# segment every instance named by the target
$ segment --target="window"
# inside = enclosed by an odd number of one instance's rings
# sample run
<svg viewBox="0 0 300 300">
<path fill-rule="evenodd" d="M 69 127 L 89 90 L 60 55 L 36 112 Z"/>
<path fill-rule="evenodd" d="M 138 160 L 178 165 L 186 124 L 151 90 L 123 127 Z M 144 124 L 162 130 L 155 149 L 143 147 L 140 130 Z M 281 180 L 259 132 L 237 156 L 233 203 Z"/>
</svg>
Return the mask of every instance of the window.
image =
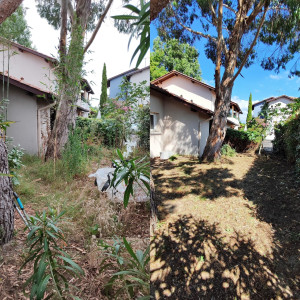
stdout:
<svg viewBox="0 0 300 300">
<path fill-rule="evenodd" d="M 155 131 L 157 125 L 158 119 L 158 114 L 156 113 L 150 113 L 150 129 L 151 131 Z"/>
</svg>

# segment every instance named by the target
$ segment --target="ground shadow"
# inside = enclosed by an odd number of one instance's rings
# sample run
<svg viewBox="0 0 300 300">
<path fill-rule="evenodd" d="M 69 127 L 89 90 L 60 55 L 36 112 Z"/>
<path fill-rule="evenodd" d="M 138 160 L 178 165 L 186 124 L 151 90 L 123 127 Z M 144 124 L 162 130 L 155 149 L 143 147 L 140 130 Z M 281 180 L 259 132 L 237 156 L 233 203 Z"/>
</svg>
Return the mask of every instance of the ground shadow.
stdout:
<svg viewBox="0 0 300 300">
<path fill-rule="evenodd" d="M 197 220 L 191 216 L 184 215 L 176 221 L 169 224 L 169 228 L 152 240 L 151 293 L 154 299 L 269 299 L 281 297 L 286 298 L 290 296 L 277 277 L 273 275 L 272 262 L 267 258 L 255 251 L 252 242 L 235 233 L 234 243 L 226 244 L 222 243 L 222 236 L 218 229 L 218 224 L 209 224 L 202 220 Z"/>
<path fill-rule="evenodd" d="M 256 205 L 254 206 L 248 206 L 252 211 L 254 218 L 272 225 L 273 231 L 273 247 L 276 251 L 276 255 L 273 262 L 276 267 L 276 271 L 279 277 L 287 283 L 294 291 L 299 293 L 300 279 L 300 262 L 299 258 L 300 240 L 300 179 L 296 174 L 294 166 L 290 166 L 287 162 L 276 156 L 275 155 L 258 157 L 255 161 L 252 167 L 243 179 L 241 186 L 247 199 Z"/>
</svg>

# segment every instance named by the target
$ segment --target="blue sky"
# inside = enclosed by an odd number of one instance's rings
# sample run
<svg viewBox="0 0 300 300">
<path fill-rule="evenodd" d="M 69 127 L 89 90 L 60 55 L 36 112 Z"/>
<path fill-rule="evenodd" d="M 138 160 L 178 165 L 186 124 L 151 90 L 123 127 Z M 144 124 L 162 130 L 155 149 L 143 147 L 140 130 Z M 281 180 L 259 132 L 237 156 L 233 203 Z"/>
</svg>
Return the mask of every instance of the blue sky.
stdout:
<svg viewBox="0 0 300 300">
<path fill-rule="evenodd" d="M 273 71 L 265 71 L 260 65 L 259 60 L 248 68 L 243 68 L 241 73 L 244 78 L 240 76 L 235 80 L 232 96 L 232 100 L 238 103 L 244 113 L 240 117 L 241 121 L 245 122 L 248 106 L 248 101 L 250 93 L 251 91 L 253 102 L 256 102 L 272 96 L 279 96 L 284 94 L 289 96 L 300 97 L 300 78 L 298 77 L 288 78 L 289 71 L 295 62 L 295 61 L 290 62 L 286 67 L 286 70 L 282 70 L 278 75 Z M 194 46 L 196 47 L 199 53 L 199 61 L 202 74 L 202 81 L 208 84 L 214 86 L 214 64 L 205 57 L 203 42 L 196 42 Z M 157 34 L 155 26 L 151 23 L 151 48 L 152 50 L 153 41 Z M 264 46 L 259 46 L 258 50 L 263 52 L 268 49 Z"/>
</svg>

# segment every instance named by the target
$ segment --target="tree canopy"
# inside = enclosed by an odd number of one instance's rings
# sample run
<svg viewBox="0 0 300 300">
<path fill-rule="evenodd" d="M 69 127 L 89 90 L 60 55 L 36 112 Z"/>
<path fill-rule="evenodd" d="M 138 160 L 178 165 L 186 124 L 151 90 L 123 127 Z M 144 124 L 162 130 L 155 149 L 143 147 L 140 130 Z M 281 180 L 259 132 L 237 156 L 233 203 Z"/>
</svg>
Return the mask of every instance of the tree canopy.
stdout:
<svg viewBox="0 0 300 300">
<path fill-rule="evenodd" d="M 263 69 L 280 71 L 278 70 L 286 68 L 286 63 L 299 55 L 300 47 L 299 31 L 300 27 L 300 5 L 298 0 L 277 0 L 243 1 L 189 0 L 179 0 L 177 1 L 172 1 L 167 7 L 159 16 L 156 22 L 159 36 L 165 41 L 172 38 L 176 38 L 183 42 L 188 42 L 192 44 L 197 40 L 206 40 L 205 49 L 205 55 L 216 64 L 218 33 L 218 24 L 220 24 L 220 32 L 222 66 L 225 66 L 226 58 L 230 51 L 230 45 L 234 42 L 231 36 L 235 33 L 238 17 L 243 17 L 243 26 L 246 28 L 239 28 L 244 31 L 240 44 L 235 45 L 238 47 L 237 67 L 243 66 L 248 67 L 259 60 Z M 269 46 L 269 51 L 257 52 L 254 46 L 257 43 L 263 44 Z M 222 7 L 222 18 L 220 19 L 218 13 L 219 7 Z M 295 64 L 291 71 L 295 73 L 296 68 Z M 255 39 L 257 31 L 258 33 L 257 39 Z M 261 28 L 258 32 L 258 30 L 261 24 Z"/>
<path fill-rule="evenodd" d="M 236 1 L 220 0 L 176 0 L 171 2 L 162 12 L 157 20 L 158 32 L 163 41 L 176 38 L 183 42 L 193 43 L 197 40 L 205 40 L 205 53 L 208 59 L 212 60 L 215 65 L 215 87 L 216 95 L 214 115 L 210 132 L 202 158 L 205 161 L 212 161 L 220 156 L 220 151 L 226 132 L 227 115 L 229 110 L 233 85 L 243 68 L 251 65 L 255 60 L 259 59 L 263 68 L 270 70 L 274 69 L 278 71 L 286 68 L 286 63 L 298 55 L 300 48 L 299 31 L 300 23 L 300 3 L 296 0 L 261 0 L 257 1 L 243 0 Z M 269 51 L 258 51 L 257 43 L 269 46 Z M 295 74 L 299 71 L 295 68 L 290 71 Z"/>
<path fill-rule="evenodd" d="M 158 36 L 153 43 L 153 52 L 149 55 L 151 55 L 150 66 L 150 73 L 151 81 L 173 70 L 176 70 L 187 75 L 197 79 L 201 81 L 201 73 L 200 66 L 198 60 L 199 53 L 195 47 L 191 46 L 187 43 L 181 43 L 176 39 L 167 40 L 166 42 L 162 42 Z"/>
<path fill-rule="evenodd" d="M 31 35 L 30 30 L 25 19 L 25 15 L 26 11 L 21 4 L 14 13 L 3 22 L 0 26 L 0 36 L 18 43 L 26 47 L 32 48 L 33 46 L 32 47 Z"/>
</svg>

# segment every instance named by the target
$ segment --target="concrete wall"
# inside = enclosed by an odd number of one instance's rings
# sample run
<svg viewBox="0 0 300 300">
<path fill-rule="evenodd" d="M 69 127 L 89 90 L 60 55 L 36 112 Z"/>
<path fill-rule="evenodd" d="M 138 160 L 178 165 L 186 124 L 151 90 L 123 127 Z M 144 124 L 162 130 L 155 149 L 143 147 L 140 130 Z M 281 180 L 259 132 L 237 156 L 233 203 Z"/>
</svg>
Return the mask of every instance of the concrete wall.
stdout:
<svg viewBox="0 0 300 300">
<path fill-rule="evenodd" d="M 56 78 L 53 72 L 53 68 L 50 63 L 43 58 L 33 54 L 25 51 L 21 52 L 16 46 L 11 46 L 9 53 L 10 58 L 9 61 L 9 66 L 8 64 L 8 51 L 4 51 L 4 71 L 3 68 L 3 54 L 0 55 L 0 69 L 3 74 L 7 76 L 8 67 L 9 67 L 9 74 L 19 80 L 23 79 L 22 80 L 23 83 L 27 83 L 47 91 L 54 91 L 54 85 L 53 81 Z M 0 49 L 2 50 L 4 46 L 0 44 Z M 5 45 L 4 49 L 9 49 Z"/>
<path fill-rule="evenodd" d="M 275 136 L 274 131 L 274 126 L 281 121 L 285 119 L 286 119 L 287 116 L 275 116 L 277 117 L 273 117 L 270 128 L 269 129 L 267 133 L 266 139 L 269 140 L 274 140 Z M 280 97 L 274 101 L 272 101 L 269 103 L 269 107 L 272 108 L 277 108 L 282 109 L 280 108 L 285 108 L 288 104 L 293 103 L 293 101 L 284 97 Z M 253 112 L 253 116 L 256 117 L 257 117 L 263 106 L 263 103 L 254 108 Z"/>
<path fill-rule="evenodd" d="M 146 80 L 149 85 L 150 82 L 150 67 L 140 72 L 138 72 L 134 74 L 130 77 L 130 82 L 138 84 L 139 83 L 145 80 Z M 121 76 L 120 76 L 110 81 L 110 85 L 109 96 L 111 98 L 115 98 L 120 92 L 119 86 L 120 86 L 124 76 L 127 76 L 125 75 Z M 150 100 L 148 99 L 145 101 L 147 102 Z"/>
<path fill-rule="evenodd" d="M 179 96 L 181 96 L 187 100 L 192 101 L 196 104 L 211 110 L 214 111 L 215 94 L 206 87 L 199 85 L 201 84 L 194 83 L 189 79 L 185 78 L 181 76 L 174 76 L 157 85 Z"/>
<path fill-rule="evenodd" d="M 192 112 L 189 107 L 184 106 L 183 104 L 162 95 L 156 92 L 151 93 L 150 109 L 151 113 L 159 113 L 158 124 L 154 131 L 150 131 L 150 153 L 151 157 L 155 157 L 160 156 L 160 152 L 165 151 L 171 152 L 172 154 L 193 155 L 202 155 L 203 151 L 205 147 L 209 132 L 209 124 L 208 117 L 197 112 Z"/>
<path fill-rule="evenodd" d="M 20 145 L 25 151 L 26 153 L 34 155 L 43 155 L 46 148 L 46 145 L 50 131 L 50 111 L 49 102 L 42 98 L 38 98 L 17 87 L 10 85 L 8 109 L 7 112 L 7 119 L 14 122 L 7 128 L 7 138 L 12 139 L 11 146 L 16 146 Z M 2 81 L 0 84 L 0 88 L 2 91 Z"/>
<path fill-rule="evenodd" d="M 38 154 L 37 116 L 37 102 L 35 96 L 31 96 L 23 90 L 14 86 L 10 85 L 9 101 L 8 108 L 8 120 L 14 122 L 7 130 L 7 137 L 12 139 L 12 145 L 20 145 L 27 153 L 32 154 Z M 0 86 L 2 90 L 2 82 Z"/>
</svg>

